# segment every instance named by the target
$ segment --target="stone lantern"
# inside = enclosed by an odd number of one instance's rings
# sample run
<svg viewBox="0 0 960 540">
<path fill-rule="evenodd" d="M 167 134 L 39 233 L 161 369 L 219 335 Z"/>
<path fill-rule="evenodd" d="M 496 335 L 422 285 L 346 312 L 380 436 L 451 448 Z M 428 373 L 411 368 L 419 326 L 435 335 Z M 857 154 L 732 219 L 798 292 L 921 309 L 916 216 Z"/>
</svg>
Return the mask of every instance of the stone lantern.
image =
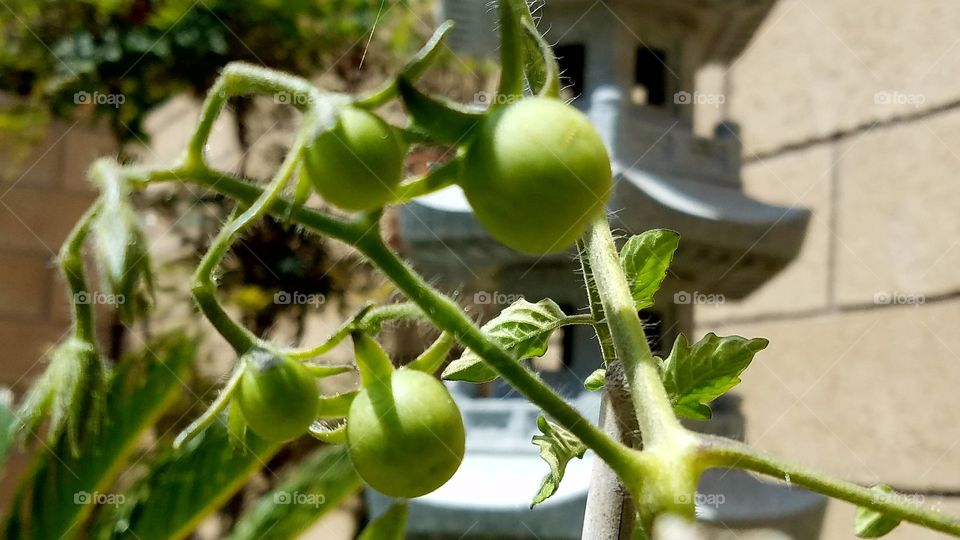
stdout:
<svg viewBox="0 0 960 540">
<path fill-rule="evenodd" d="M 694 306 L 703 298 L 741 299 L 762 285 L 794 258 L 803 241 L 809 217 L 807 210 L 769 205 L 749 198 L 741 191 L 741 148 L 736 125 L 720 121 L 711 138 L 694 135 L 694 111 L 711 101 L 722 102 L 723 95 L 700 94 L 694 84 L 697 71 L 708 63 L 729 64 L 742 50 L 773 4 L 772 0 L 732 3 L 719 0 L 645 1 L 548 0 L 536 16 L 555 48 L 572 102 L 589 116 L 610 149 L 615 179 L 614 194 L 609 204 L 613 226 L 632 234 L 655 228 L 669 228 L 682 233 L 681 247 L 654 308 L 641 314 L 650 329 L 652 348 L 665 355 L 679 331 L 691 334 Z M 571 461 L 558 493 L 531 511 L 528 505 L 547 469 L 529 440 L 536 432 L 537 410 L 501 382 L 485 386 L 454 384 L 452 390 L 463 411 L 468 431 L 467 457 L 456 476 L 439 491 L 411 502 L 410 538 L 580 538 L 593 457 Z M 492 314 L 521 296 L 532 302 L 548 296 L 573 313 L 586 304 L 573 253 L 534 257 L 510 250 L 489 237 L 476 221 L 459 187 L 452 187 L 414 201 L 401 210 L 399 236 L 405 255 L 427 276 Z M 730 490 L 737 501 L 726 514 L 723 507 L 698 509 L 704 521 L 724 521 L 729 527 L 763 525 L 782 529 L 796 538 L 815 538 L 824 504 L 820 498 L 801 491 L 786 491 L 736 475 L 716 475 L 705 478 L 713 492 Z M 569 326 L 556 340 L 551 358 L 538 364 L 543 378 L 590 418 L 598 418 L 600 397 L 583 389 L 582 380 L 602 363 L 591 329 Z M 481 57 L 495 55 L 495 8 L 480 0 L 443 0 L 440 17 L 457 21 L 449 43 L 456 53 Z M 705 428 L 742 437 L 742 421 L 734 398 L 718 402 L 714 424 Z M 777 498 L 776 509 L 765 514 L 749 510 Z M 370 494 L 373 512 L 386 507 L 384 498 Z M 815 529 L 797 532 L 814 518 Z"/>
</svg>

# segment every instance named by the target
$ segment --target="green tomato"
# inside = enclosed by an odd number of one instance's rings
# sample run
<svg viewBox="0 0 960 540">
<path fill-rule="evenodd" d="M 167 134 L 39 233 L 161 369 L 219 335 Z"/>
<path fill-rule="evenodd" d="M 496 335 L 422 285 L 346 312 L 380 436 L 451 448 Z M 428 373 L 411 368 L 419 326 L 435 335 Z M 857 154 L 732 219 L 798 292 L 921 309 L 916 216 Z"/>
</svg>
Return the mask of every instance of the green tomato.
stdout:
<svg viewBox="0 0 960 540">
<path fill-rule="evenodd" d="M 302 435 L 316 418 L 319 400 L 315 380 L 303 365 L 289 358 L 278 356 L 258 348 L 241 358 L 247 365 L 236 390 L 235 398 L 244 419 L 252 430 L 261 438 L 272 441 L 287 441 Z"/>
<path fill-rule="evenodd" d="M 388 382 L 366 386 L 352 402 L 347 419 L 346 435 L 349 454 L 355 468 L 367 484 L 386 495 L 402 498 L 420 497 L 437 489 L 453 476 L 462 461 L 465 447 L 465 430 L 459 410 L 444 385 L 433 377 L 422 372 L 409 369 L 401 369 L 391 374 Z"/>
<path fill-rule="evenodd" d="M 533 254 L 557 252 L 567 249 L 581 236 L 591 221 L 603 212 L 612 188 L 612 174 L 609 156 L 602 140 L 585 115 L 562 101 L 533 96 L 493 112 L 481 122 L 476 136 L 467 151 L 461 185 L 478 220 L 495 239 L 516 250 Z"/>
<path fill-rule="evenodd" d="M 305 151 L 302 173 L 306 176 L 320 195 L 329 202 L 345 210 L 354 211 L 368 210 L 382 206 L 392 199 L 394 191 L 401 181 L 405 150 L 403 144 L 388 124 L 374 113 L 349 106 L 340 111 L 339 119 L 335 127 L 320 134 Z"/>
</svg>

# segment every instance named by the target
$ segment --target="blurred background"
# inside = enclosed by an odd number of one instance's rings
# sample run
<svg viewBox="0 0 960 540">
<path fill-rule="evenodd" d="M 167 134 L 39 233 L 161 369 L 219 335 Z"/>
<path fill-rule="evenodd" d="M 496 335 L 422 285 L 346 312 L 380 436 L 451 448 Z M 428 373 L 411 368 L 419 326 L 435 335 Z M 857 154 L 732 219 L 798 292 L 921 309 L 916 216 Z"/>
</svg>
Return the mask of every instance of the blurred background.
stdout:
<svg viewBox="0 0 960 540">
<path fill-rule="evenodd" d="M 720 430 L 759 447 L 863 484 L 886 482 L 948 512 L 960 513 L 960 423 L 956 422 L 956 381 L 960 381 L 960 4 L 937 0 L 912 2 L 829 0 L 692 1 L 662 7 L 658 2 L 547 0 L 539 12 L 548 41 L 557 44 L 568 98 L 588 113 L 610 145 L 618 172 L 618 191 L 611 207 L 624 231 L 674 227 L 683 234 L 674 273 L 654 308 L 645 312 L 659 346 L 668 348 L 678 332 L 769 338 L 768 349 L 760 354 L 727 404 L 733 427 Z M 84 174 L 91 161 L 102 154 L 145 163 L 171 163 L 192 130 L 203 94 L 219 69 L 232 59 L 283 69 L 311 78 L 323 89 L 348 92 L 373 88 L 415 50 L 445 16 L 459 21 L 440 66 L 424 79 L 424 88 L 484 107 L 496 82 L 494 15 L 481 0 L 254 0 L 243 4 L 216 0 L 5 1 L 0 9 L 0 383 L 20 394 L 43 369 L 43 351 L 60 339 L 70 322 L 62 284 L 52 261 L 67 232 L 97 193 Z M 258 333 L 291 343 L 318 341 L 364 299 L 390 299 L 392 291 L 347 248 L 266 220 L 239 244 L 223 271 L 223 297 L 237 316 Z M 443 194 L 391 214 L 385 234 L 433 280 L 460 294 L 478 318 L 495 312 L 519 297 L 577 285 L 545 286 L 570 259 L 535 261 L 459 236 L 466 216 Z M 98 320 L 113 359 L 167 328 L 205 324 L 193 312 L 186 283 L 196 260 L 231 209 L 219 196 L 172 185 L 148 190 L 139 201 L 160 280 L 156 310 L 149 324 L 127 327 L 107 311 Z M 235 100 L 217 123 L 209 150 L 213 164 L 258 179 L 268 178 L 288 149 L 299 122 L 287 96 Z M 180 404 L 169 413 L 171 427 L 198 414 L 193 397 L 210 391 L 234 359 L 210 328 Z M 377 500 L 354 497 L 307 536 L 346 539 Z M 249 500 L 275 481 L 263 471 L 197 533 L 217 539 Z M 576 375 L 592 353 L 574 353 L 580 336 L 565 337 L 537 369 Z M 820 535 L 823 539 L 851 538 L 852 506 L 829 503 Z M 409 328 L 392 328 L 390 340 L 399 359 L 411 358 L 426 341 Z M 301 440 L 272 458 L 266 469 L 283 470 L 316 446 Z M 407 163 L 412 175 L 443 158 L 442 150 L 420 150 Z M 26 457 L 7 467 L 0 499 L 8 499 Z M 904 524 L 890 538 L 935 538 L 939 536 Z M 383 115 L 397 123 L 404 121 L 400 107 L 388 106 Z M 747 535 L 719 520 L 718 536 Z M 337 349 L 330 359 L 347 361 L 350 350 Z M 355 381 L 337 378 L 329 389 L 345 388 Z"/>
</svg>

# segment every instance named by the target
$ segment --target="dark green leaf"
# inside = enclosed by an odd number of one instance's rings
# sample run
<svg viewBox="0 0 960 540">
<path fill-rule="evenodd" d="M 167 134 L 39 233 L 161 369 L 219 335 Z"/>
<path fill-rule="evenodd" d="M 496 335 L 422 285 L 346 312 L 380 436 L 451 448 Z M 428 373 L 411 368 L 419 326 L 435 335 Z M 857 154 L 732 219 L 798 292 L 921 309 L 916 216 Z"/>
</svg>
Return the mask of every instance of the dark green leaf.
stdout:
<svg viewBox="0 0 960 540">
<path fill-rule="evenodd" d="M 408 505 L 405 503 L 394 503 L 387 511 L 365 527 L 358 540 L 403 540 L 408 516 Z"/>
<path fill-rule="evenodd" d="M 587 448 L 578 438 L 561 426 L 547 421 L 545 417 L 539 416 L 537 422 L 538 427 L 542 434 L 533 436 L 533 443 L 539 447 L 541 457 L 546 461 L 550 468 L 550 472 L 544 477 L 541 486 L 532 503 L 531 508 L 547 499 L 555 493 L 563 477 L 567 463 L 573 458 L 582 458 Z"/>
<path fill-rule="evenodd" d="M 889 517 L 882 513 L 874 510 L 862 507 L 858 507 L 854 519 L 854 527 L 856 536 L 860 538 L 876 538 L 884 536 L 890 532 L 900 524 L 900 520 L 895 518 Z M 883 484 L 876 485 L 871 488 L 876 494 L 877 498 L 886 498 L 896 494 L 891 486 Z"/>
<path fill-rule="evenodd" d="M 125 470 L 124 465 L 135 450 L 142 435 L 177 398 L 181 392 L 183 379 L 187 377 L 196 352 L 195 341 L 181 337 L 169 337 L 151 344 L 143 353 L 126 357 L 114 370 L 105 402 L 107 425 L 82 446 L 77 456 L 72 456 L 66 449 L 65 436 L 53 450 L 44 448 L 37 457 L 30 472 L 18 486 L 11 512 L 6 521 L 7 538 L 34 539 L 70 539 L 81 533 L 83 528 L 78 525 L 88 517 L 95 505 L 90 502 L 118 502 L 123 495 L 109 491 L 115 478 Z"/>
<path fill-rule="evenodd" d="M 653 298 L 667 274 L 668 269 L 679 242 L 679 234 L 673 231 L 662 229 L 656 229 L 631 237 L 621 251 L 620 256 L 621 264 L 626 274 L 634 301 L 638 309 L 648 308 L 654 304 Z"/>
<path fill-rule="evenodd" d="M 756 353 L 767 347 L 768 341 L 762 338 L 748 339 L 739 336 L 719 337 L 710 332 L 691 348 L 683 335 L 678 336 L 672 351 L 662 365 L 663 382 L 675 411 L 680 416 L 693 419 L 708 419 L 712 416 L 708 404 L 741 382 L 739 376 L 749 365 Z"/>
<path fill-rule="evenodd" d="M 602 389 L 605 385 L 605 369 L 600 368 L 596 370 L 589 375 L 584 382 L 585 389 L 592 391 L 597 391 Z"/>
<path fill-rule="evenodd" d="M 482 326 L 483 333 L 507 351 L 518 361 L 529 358 L 542 356 L 547 350 L 549 339 L 553 331 L 564 323 L 566 316 L 557 304 L 551 299 L 545 299 L 535 304 L 520 299 Z M 489 382 L 496 379 L 497 375 L 482 359 L 471 350 L 467 350 L 460 358 L 450 363 L 443 372 L 441 378 L 478 383 Z"/>
<path fill-rule="evenodd" d="M 235 451 L 224 421 L 217 421 L 202 433 L 188 441 L 178 450 L 170 452 L 165 458 L 152 465 L 148 475 L 133 489 L 131 497 L 115 509 L 116 517 L 108 521 L 116 521 L 113 537 L 135 540 L 149 538 L 177 539 L 184 538 L 206 517 L 217 509 L 244 485 L 252 474 L 263 468 L 280 447 L 279 444 L 264 441 L 248 430 L 243 441 L 242 451 Z"/>
<path fill-rule="evenodd" d="M 261 497 L 247 514 L 242 516 L 230 536 L 231 540 L 257 540 L 265 538 L 294 538 L 333 509 L 345 498 L 360 489 L 362 482 L 352 466 L 345 446 L 320 449 L 299 463 L 289 476 L 272 491 Z"/>
</svg>

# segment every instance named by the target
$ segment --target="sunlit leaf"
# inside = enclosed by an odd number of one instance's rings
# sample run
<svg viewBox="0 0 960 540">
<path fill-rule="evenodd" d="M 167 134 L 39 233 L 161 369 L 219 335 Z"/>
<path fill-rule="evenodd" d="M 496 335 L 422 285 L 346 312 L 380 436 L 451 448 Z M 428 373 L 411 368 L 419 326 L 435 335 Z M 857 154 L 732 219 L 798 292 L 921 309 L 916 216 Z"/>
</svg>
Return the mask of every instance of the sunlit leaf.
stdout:
<svg viewBox="0 0 960 540">
<path fill-rule="evenodd" d="M 664 229 L 657 229 L 648 231 L 630 238 L 621 250 L 620 257 L 621 263 L 629 283 L 632 297 L 638 309 L 648 308 L 654 304 L 654 295 L 659 289 L 667 274 L 668 269 L 679 242 L 679 236 L 676 232 Z"/>
<path fill-rule="evenodd" d="M 546 352 L 551 333 L 564 323 L 565 315 L 561 309 L 553 300 L 545 299 L 535 304 L 521 298 L 484 325 L 482 329 L 485 335 L 503 348 L 517 360 L 542 356 Z M 498 375 L 471 350 L 467 350 L 460 358 L 450 363 L 441 375 L 445 379 L 481 383 L 495 380 Z"/>
<path fill-rule="evenodd" d="M 680 416 L 693 419 L 708 419 L 712 416 L 708 404 L 741 382 L 739 376 L 749 365 L 756 353 L 767 347 L 768 341 L 762 338 L 748 339 L 738 336 L 720 337 L 709 333 L 691 347 L 683 335 L 678 336 L 671 353 L 662 365 L 663 382 L 675 411 Z"/>
<path fill-rule="evenodd" d="M 854 528 L 856 536 L 860 538 L 876 538 L 884 536 L 890 532 L 900 524 L 900 520 L 868 508 L 857 507 L 854 521 Z M 877 495 L 880 498 L 888 497 L 896 493 L 890 485 L 880 484 L 871 488 Z"/>
</svg>

